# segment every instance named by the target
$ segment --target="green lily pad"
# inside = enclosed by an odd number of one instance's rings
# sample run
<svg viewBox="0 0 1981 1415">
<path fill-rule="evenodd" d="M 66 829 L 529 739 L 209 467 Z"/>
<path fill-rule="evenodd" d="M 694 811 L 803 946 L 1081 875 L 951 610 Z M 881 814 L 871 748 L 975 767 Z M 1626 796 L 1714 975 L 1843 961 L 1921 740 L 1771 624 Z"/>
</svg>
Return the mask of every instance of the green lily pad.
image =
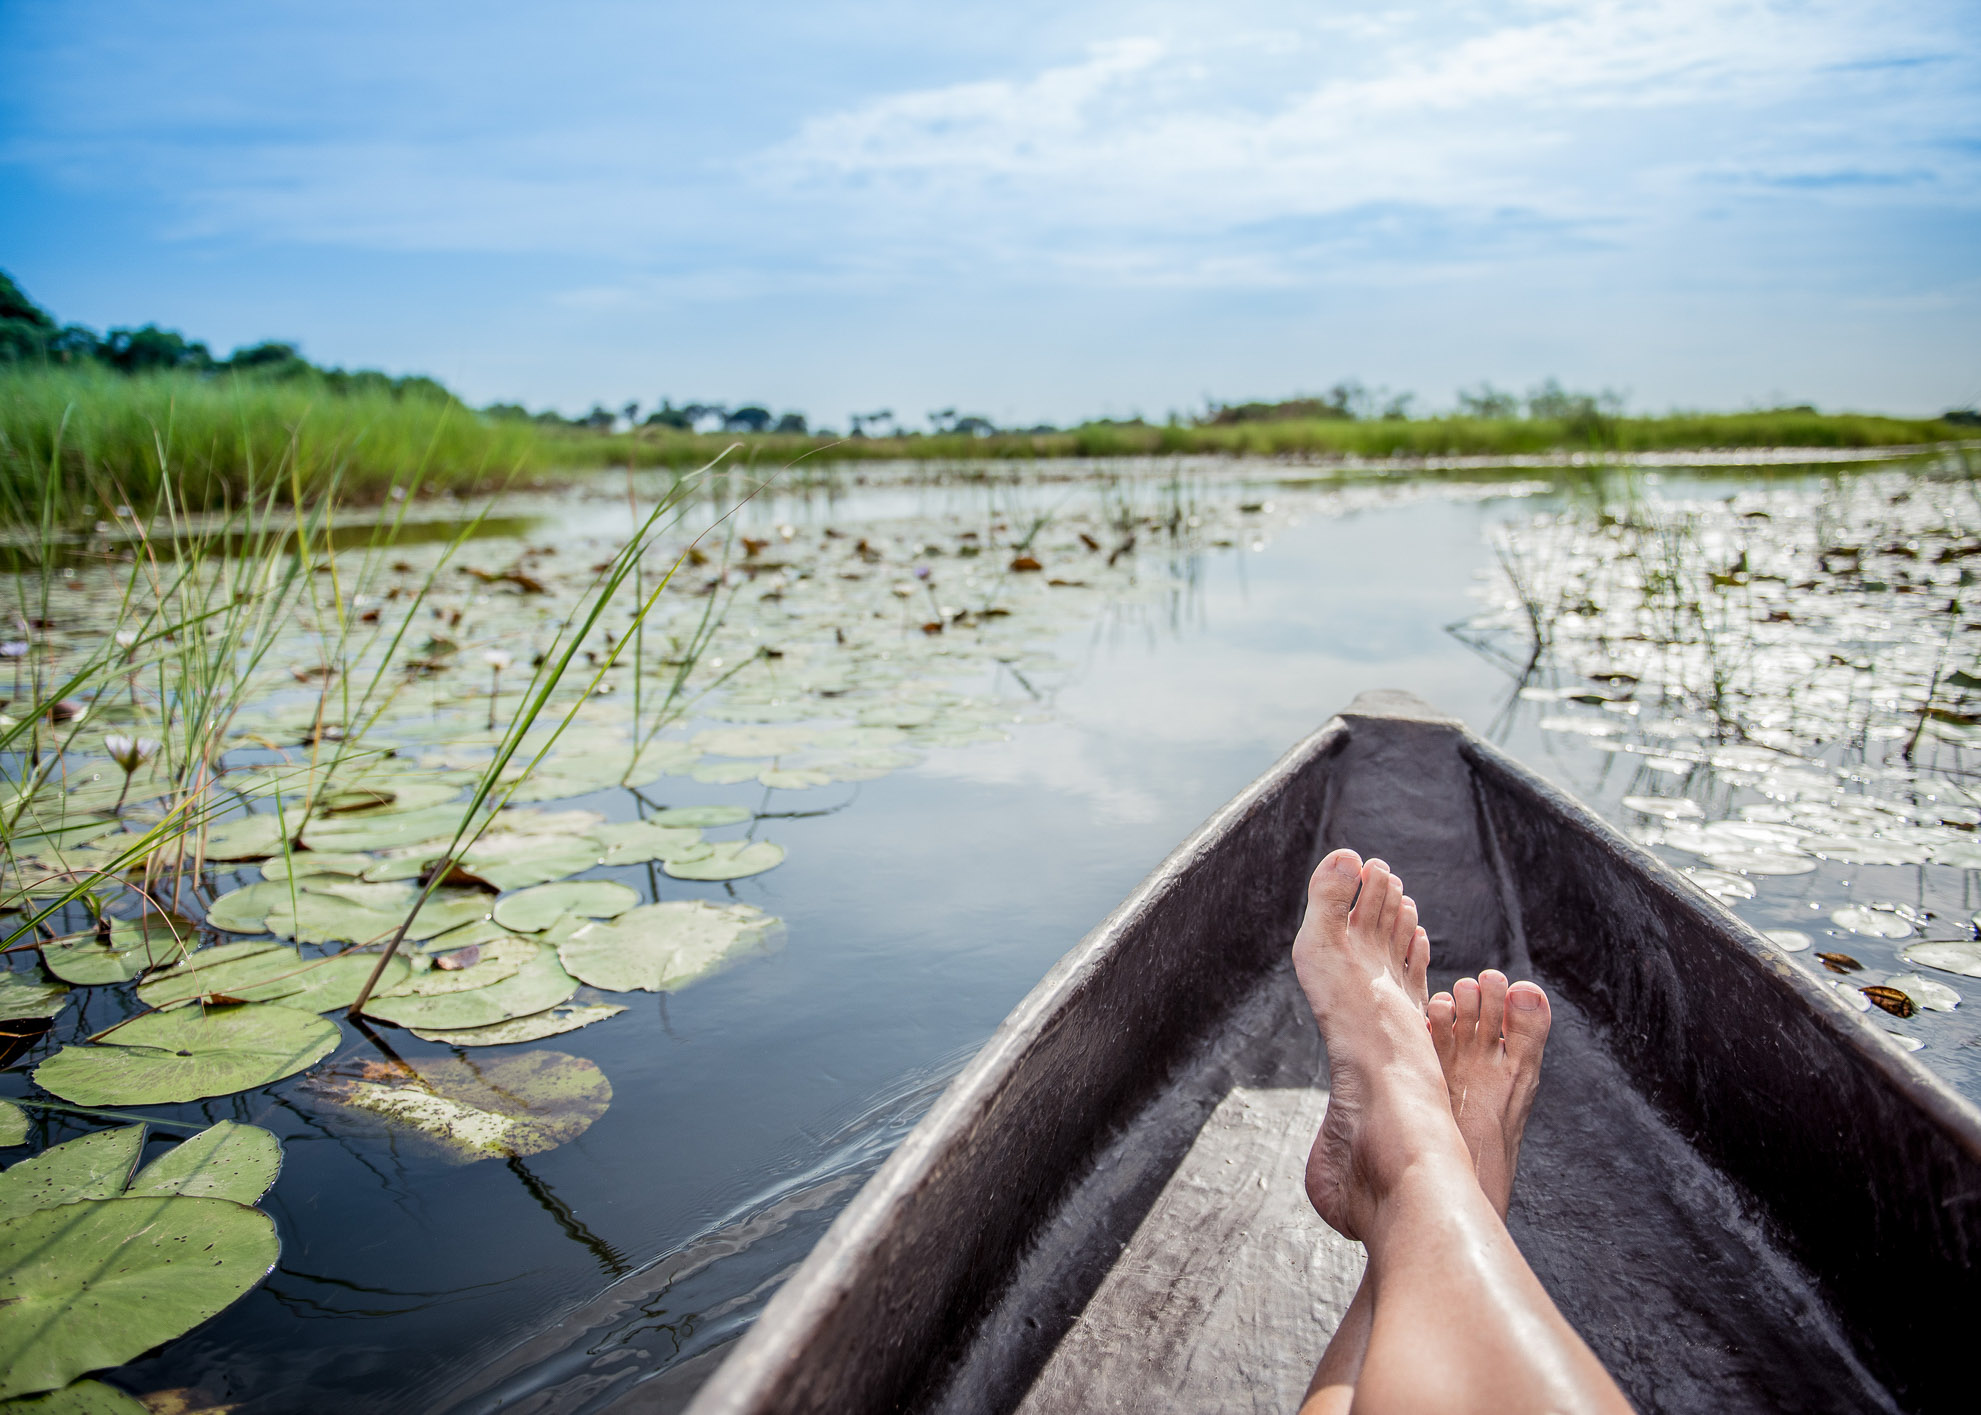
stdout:
<svg viewBox="0 0 1981 1415">
<path fill-rule="evenodd" d="M 314 803 L 314 814 L 319 817 L 335 817 L 353 820 L 375 820 L 429 810 L 454 800 L 460 795 L 460 785 L 451 782 L 410 779 L 394 779 L 384 776 L 363 778 L 347 787 L 327 793 Z"/>
<path fill-rule="evenodd" d="M 1912 924 L 1894 912 L 1865 906 L 1851 905 L 1833 910 L 1830 916 L 1832 922 L 1856 934 L 1878 938 L 1897 939 L 1908 937 L 1914 932 Z"/>
<path fill-rule="evenodd" d="M 541 885 L 504 898 L 495 905 L 493 917 L 498 924 L 520 933 L 536 933 L 550 926 L 561 914 L 568 913 L 594 918 L 613 918 L 639 904 L 640 894 L 628 886 L 613 881 L 589 880 Z"/>
<path fill-rule="evenodd" d="M 334 893 L 311 891 L 299 895 L 293 905 L 283 904 L 271 910 L 266 921 L 267 931 L 283 938 L 312 943 L 346 942 L 362 944 L 389 940 L 406 919 L 406 908 L 374 908 Z M 404 935 L 411 942 L 429 938 L 487 916 L 489 909 L 486 896 L 470 891 L 439 891 L 422 905 Z M 401 897 L 408 908 L 414 895 L 409 889 Z"/>
<path fill-rule="evenodd" d="M 1958 941 L 1917 943 L 1901 951 L 1900 957 L 1906 962 L 1961 976 L 1981 978 L 1981 942 Z"/>
<path fill-rule="evenodd" d="M 442 1030 L 484 1026 L 538 1013 L 568 1001 L 575 993 L 579 983 L 564 970 L 554 949 L 538 946 L 535 955 L 515 976 L 471 991 L 425 996 L 374 997 L 366 1001 L 365 1014 L 397 1025 Z"/>
<path fill-rule="evenodd" d="M 26 1213 L 88 1199 L 112 1198 L 124 1192 L 141 1155 L 147 1126 L 140 1124 L 96 1132 L 52 1147 L 0 1173 L 0 1219 L 10 1219 Z"/>
<path fill-rule="evenodd" d="M 29 1018 L 52 1018 L 61 1012 L 67 1001 L 69 988 L 60 982 L 44 982 L 29 975 L 11 972 L 0 972 L 0 1020 L 13 1020 Z"/>
<path fill-rule="evenodd" d="M 269 911 L 279 905 L 289 904 L 297 892 L 295 881 L 286 879 L 255 883 L 231 891 L 216 898 L 207 913 L 205 922 L 213 928 L 231 933 L 258 934 L 266 933 L 265 922 Z"/>
<path fill-rule="evenodd" d="M 107 946 L 92 932 L 61 938 L 43 946 L 42 956 L 49 971 L 72 985 L 104 985 L 128 981 L 153 967 L 167 964 L 193 950 L 198 938 L 189 928 L 177 932 L 161 919 L 142 924 L 121 922 L 114 925 Z"/>
<path fill-rule="evenodd" d="M 280 1251 L 272 1218 L 258 1210 L 219 1198 L 131 1197 L 88 1200 L 0 1221 L 0 1397 L 60 1388 L 85 1372 L 124 1363 L 208 1320 L 254 1287 L 272 1268 Z"/>
<path fill-rule="evenodd" d="M 207 860 L 228 861 L 257 859 L 282 853 L 283 845 L 282 817 L 272 813 L 259 813 L 234 818 L 208 828 L 204 853 Z"/>
<path fill-rule="evenodd" d="M 312 1065 L 335 1049 L 339 1035 L 337 1025 L 297 1008 L 255 1003 L 209 1008 L 188 1007 L 169 1012 L 144 1014 L 116 1028 L 99 1045 L 70 1045 L 35 1069 L 34 1078 L 43 1088 L 74 1104 L 96 1107 L 174 1103 L 228 1094 L 273 1083 Z"/>
<path fill-rule="evenodd" d="M 435 839 L 450 840 L 462 822 L 463 809 L 452 806 L 436 806 L 401 814 L 383 815 L 342 815 L 312 819 L 303 827 L 302 838 L 308 849 L 332 852 L 377 851 L 413 845 Z"/>
<path fill-rule="evenodd" d="M 313 1012 L 326 1012 L 350 1005 L 378 962 L 377 952 L 349 952 L 333 956 L 305 959 L 297 949 L 264 942 L 245 945 L 258 951 L 233 953 L 241 944 L 222 945 L 196 954 L 138 987 L 139 999 L 159 1008 L 198 997 L 221 996 L 248 1002 L 269 1002 Z M 381 977 L 381 987 L 402 982 L 412 970 L 409 961 L 395 955 Z"/>
<path fill-rule="evenodd" d="M 710 855 L 699 859 L 664 862 L 663 867 L 667 874 L 677 879 L 707 881 L 731 880 L 765 872 L 782 863 L 786 853 L 783 847 L 767 841 L 715 841 Z"/>
<path fill-rule="evenodd" d="M 800 750 L 812 740 L 813 732 L 803 727 L 734 727 L 708 729 L 697 734 L 690 743 L 694 749 L 710 755 L 739 758 L 750 757 L 773 757 Z"/>
<path fill-rule="evenodd" d="M 272 1186 L 281 1168 L 282 1154 L 279 1140 L 272 1132 L 257 1126 L 223 1120 L 189 1138 L 139 1171 L 125 1191 L 132 1196 L 158 1196 L 177 1195 L 225 1199 L 251 1206 Z"/>
<path fill-rule="evenodd" d="M 556 835 L 533 836 L 491 832 L 463 855 L 463 863 L 476 874 L 504 891 L 557 881 L 601 863 L 606 851 L 599 841 L 589 836 Z"/>
<path fill-rule="evenodd" d="M 462 1046 L 484 1046 L 528 1042 L 578 1029 L 627 1010 L 624 1006 L 608 1004 L 558 1006 L 536 1014 L 482 1027 L 447 1030 L 411 1029 L 415 1035 L 427 1041 Z"/>
<path fill-rule="evenodd" d="M 359 876 L 378 862 L 373 856 L 361 853 L 294 850 L 286 857 L 277 855 L 264 862 L 260 868 L 264 880 L 276 881 L 322 874 L 332 875 Z"/>
<path fill-rule="evenodd" d="M 150 1407 L 109 1385 L 93 1380 L 80 1380 L 56 1390 L 0 1402 L 0 1415 L 154 1415 Z"/>
<path fill-rule="evenodd" d="M 747 808 L 728 804 L 712 804 L 662 809 L 647 819 L 647 824 L 656 826 L 700 828 L 712 828 L 741 823 L 753 819 L 753 812 Z"/>
<path fill-rule="evenodd" d="M 770 768 L 771 762 L 764 760 L 743 761 L 705 761 L 689 769 L 685 774 L 697 781 L 710 784 L 727 785 L 755 779 L 762 771 Z"/>
<path fill-rule="evenodd" d="M 609 1106 L 613 1090 L 594 1062 L 555 1051 L 541 1050 L 471 1062 L 449 1058 L 416 1060 L 395 1084 L 366 1079 L 326 1078 L 317 1089 L 334 1101 L 372 1113 L 396 1125 L 421 1131 L 460 1161 L 526 1156 L 547 1151 L 581 1135 Z"/>
<path fill-rule="evenodd" d="M 28 1130 L 28 1115 L 22 1108 L 11 1101 L 0 1099 L 0 1147 L 11 1147 L 25 1143 Z"/>
<path fill-rule="evenodd" d="M 775 789 L 808 789 L 832 784 L 835 778 L 831 773 L 814 768 L 791 768 L 771 767 L 758 773 L 758 780 L 767 787 Z"/>
<path fill-rule="evenodd" d="M 488 943 L 469 945 L 479 951 L 479 958 L 469 966 L 453 969 L 431 967 L 412 972 L 390 988 L 381 988 L 375 996 L 436 996 L 484 988 L 516 976 L 537 954 L 537 944 L 505 934 Z"/>
<path fill-rule="evenodd" d="M 630 864 L 653 860 L 697 858 L 709 851 L 697 828 L 657 825 L 647 821 L 632 821 L 599 827 L 592 834 L 605 848 L 605 864 Z"/>
<path fill-rule="evenodd" d="M 586 983 L 611 991 L 673 991 L 708 974 L 727 956 L 758 940 L 777 920 L 746 904 L 722 906 L 698 900 L 666 902 L 637 908 L 609 923 L 600 923 L 581 930 L 559 944 L 558 951 L 566 970 Z"/>
<path fill-rule="evenodd" d="M 434 954 L 454 951 L 471 945 L 488 943 L 512 936 L 490 918 L 470 922 L 418 943 L 418 951 L 423 954 Z"/>
</svg>

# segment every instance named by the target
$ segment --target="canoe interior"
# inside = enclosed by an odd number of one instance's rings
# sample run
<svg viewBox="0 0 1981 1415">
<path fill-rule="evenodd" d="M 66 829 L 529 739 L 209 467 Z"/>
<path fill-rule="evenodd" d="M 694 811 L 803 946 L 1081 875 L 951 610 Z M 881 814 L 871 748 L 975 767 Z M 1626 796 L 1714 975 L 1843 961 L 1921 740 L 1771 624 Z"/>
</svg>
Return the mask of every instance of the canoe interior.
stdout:
<svg viewBox="0 0 1981 1415">
<path fill-rule="evenodd" d="M 1291 1410 L 1361 1274 L 1362 1252 L 1314 1218 L 1299 1188 L 1304 1158 L 1326 1104 L 1326 1057 L 1285 962 L 1309 868 L 1336 844 L 1383 856 L 1408 883 L 1433 937 L 1433 984 L 1491 965 L 1540 980 L 1554 998 L 1554 1027 L 1508 1223 L 1542 1281 L 1640 1408 L 1820 1411 L 1973 1408 L 1967 1337 L 1980 1304 L 1974 1272 L 1981 1235 L 1981 1114 L 1886 1041 L 1882 1032 L 1649 855 L 1462 728 L 1402 694 L 1366 695 L 1216 816 L 1043 980 L 839 1220 L 692 1404 L 695 1415 L 865 1411 Z"/>
</svg>

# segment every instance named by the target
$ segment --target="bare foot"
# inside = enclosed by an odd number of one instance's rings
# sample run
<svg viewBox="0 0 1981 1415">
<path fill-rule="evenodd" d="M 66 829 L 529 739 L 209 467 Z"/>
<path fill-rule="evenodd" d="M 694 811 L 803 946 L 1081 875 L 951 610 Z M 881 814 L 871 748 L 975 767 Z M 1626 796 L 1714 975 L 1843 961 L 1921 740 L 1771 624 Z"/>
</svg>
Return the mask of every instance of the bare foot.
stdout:
<svg viewBox="0 0 1981 1415">
<path fill-rule="evenodd" d="M 1454 1118 L 1471 1155 L 1480 1187 L 1503 1219 L 1508 1210 L 1522 1135 L 1538 1085 L 1542 1055 L 1550 1024 L 1550 1007 L 1544 991 L 1531 981 L 1509 984 L 1505 974 L 1488 968 L 1477 979 L 1461 978 L 1450 993 L 1439 993 L 1428 1002 L 1428 1026 L 1443 1073 Z"/>
<path fill-rule="evenodd" d="M 1461 1159 L 1464 1153 L 1425 1020 L 1423 972 L 1429 945 L 1417 946 L 1423 933 L 1398 881 L 1380 859 L 1363 864 L 1353 852 L 1338 849 L 1321 862 L 1310 879 L 1306 914 L 1292 949 L 1296 974 L 1319 1025 L 1331 1066 L 1331 1095 L 1321 1131 L 1307 1163 L 1307 1190 L 1318 1213 L 1345 1236 L 1359 1238 L 1386 1197 L 1415 1165 Z"/>
</svg>

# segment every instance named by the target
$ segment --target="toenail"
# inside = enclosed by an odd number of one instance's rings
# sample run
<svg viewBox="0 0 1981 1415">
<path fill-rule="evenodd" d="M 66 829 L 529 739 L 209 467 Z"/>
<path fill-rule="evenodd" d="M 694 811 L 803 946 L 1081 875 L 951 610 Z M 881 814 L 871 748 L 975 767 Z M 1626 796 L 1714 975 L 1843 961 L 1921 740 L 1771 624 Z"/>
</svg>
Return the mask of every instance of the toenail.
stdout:
<svg viewBox="0 0 1981 1415">
<path fill-rule="evenodd" d="M 1525 1011 L 1537 1010 L 1541 1005 L 1543 999 L 1539 992 L 1523 990 L 1509 992 L 1507 999 L 1509 1005 L 1517 1009 Z"/>
</svg>

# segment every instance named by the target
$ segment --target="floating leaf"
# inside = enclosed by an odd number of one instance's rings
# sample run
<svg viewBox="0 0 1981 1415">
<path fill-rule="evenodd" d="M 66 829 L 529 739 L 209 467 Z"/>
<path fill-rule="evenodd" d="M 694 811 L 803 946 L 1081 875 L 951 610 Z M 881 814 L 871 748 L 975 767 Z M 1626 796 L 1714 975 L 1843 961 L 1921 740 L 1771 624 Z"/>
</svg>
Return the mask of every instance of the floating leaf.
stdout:
<svg viewBox="0 0 1981 1415">
<path fill-rule="evenodd" d="M 229 944 L 196 953 L 169 970 L 146 981 L 138 990 L 139 999 L 159 1008 L 198 997 L 224 997 L 250 1002 L 271 1002 L 316 1013 L 349 1006 L 378 962 L 376 953 L 351 952 L 328 957 L 305 959 L 298 950 L 270 943 L 252 941 L 245 944 Z M 404 979 L 412 966 L 397 956 L 388 965 L 381 981 L 386 986 Z"/>
<path fill-rule="evenodd" d="M 255 1209 L 222 1199 L 184 1197 L 91 1199 L 0 1221 L 0 1397 L 59 1388 L 87 1371 L 120 1365 L 208 1320 L 257 1285 L 277 1261 L 278 1245 L 272 1218 Z"/>
<path fill-rule="evenodd" d="M 774 757 L 799 750 L 809 743 L 814 734 L 808 729 L 797 727 L 732 727 L 708 729 L 697 734 L 690 743 L 695 750 L 711 755 L 737 758 L 758 757 Z"/>
<path fill-rule="evenodd" d="M 612 1087 L 593 1062 L 556 1051 L 542 1050 L 469 1062 L 450 1058 L 416 1060 L 390 1081 L 331 1078 L 317 1084 L 328 1098 L 423 1132 L 465 1163 L 486 1158 L 527 1156 L 549 1150 L 581 1135 L 610 1105 Z"/>
<path fill-rule="evenodd" d="M 482 1027 L 440 1031 L 413 1028 L 414 1035 L 428 1041 L 463 1046 L 482 1046 L 527 1042 L 575 1030 L 627 1010 L 621 1005 L 595 1004 L 558 1006 L 536 1014 Z"/>
<path fill-rule="evenodd" d="M 1815 861 L 1807 857 L 1777 850 L 1757 849 L 1750 850 L 1716 851 L 1704 856 L 1708 864 L 1719 870 L 1751 875 L 1771 876 L 1790 876 L 1811 873 L 1817 868 Z"/>
<path fill-rule="evenodd" d="M 315 801 L 315 815 L 340 815 L 350 819 L 374 820 L 429 810 L 455 799 L 460 793 L 460 786 L 454 782 L 407 779 L 372 778 L 342 790 L 329 793 Z"/>
<path fill-rule="evenodd" d="M 753 813 L 745 807 L 723 804 L 665 808 L 647 819 L 649 825 L 696 828 L 712 828 L 741 823 L 753 819 Z"/>
<path fill-rule="evenodd" d="M 1961 976 L 1981 978 L 1981 942 L 1947 941 L 1915 944 L 1901 951 L 1900 957 L 1906 962 Z"/>
<path fill-rule="evenodd" d="M 1981 842 L 1962 840 L 1934 846 L 1930 857 L 1931 863 L 1965 869 L 1981 869 Z"/>
<path fill-rule="evenodd" d="M 124 1192 L 141 1154 L 147 1127 L 140 1124 L 95 1132 L 52 1147 L 0 1173 L 0 1219 L 9 1219 L 31 1212 L 88 1199 L 112 1198 Z"/>
<path fill-rule="evenodd" d="M 267 1085 L 302 1070 L 331 1053 L 339 1036 L 337 1025 L 306 1011 L 284 1006 L 249 1003 L 203 1009 L 198 1007 L 141 1015 L 117 1027 L 98 1045 L 70 1045 L 35 1068 L 34 1080 L 48 1091 L 77 1105 L 116 1106 L 184 1102 Z"/>
<path fill-rule="evenodd" d="M 784 847 L 766 841 L 728 841 L 713 843 L 710 855 L 696 859 L 664 862 L 663 868 L 668 875 L 683 880 L 716 881 L 742 878 L 767 871 L 782 863 L 785 857 Z"/>
<path fill-rule="evenodd" d="M 1860 905 L 1850 905 L 1834 910 L 1830 915 L 1831 921 L 1851 932 L 1870 937 L 1897 939 L 1909 937 L 1914 931 L 1913 926 L 1894 912 Z"/>
<path fill-rule="evenodd" d="M 1852 1006 L 1862 1012 L 1868 1012 L 1872 1006 L 1870 999 L 1858 988 L 1848 983 L 1837 982 L 1831 984 L 1832 988 Z"/>
<path fill-rule="evenodd" d="M 303 826 L 303 843 L 312 851 L 376 851 L 413 845 L 438 838 L 444 840 L 452 837 L 462 822 L 463 812 L 459 807 L 437 806 L 401 814 L 380 816 L 352 815 L 313 819 Z"/>
<path fill-rule="evenodd" d="M 286 879 L 256 883 L 219 895 L 208 910 L 205 922 L 213 928 L 233 933 L 258 934 L 266 932 L 265 923 L 268 913 L 278 905 L 289 905 L 297 892 L 294 882 Z"/>
<path fill-rule="evenodd" d="M 252 1206 L 273 1184 L 281 1168 L 282 1152 L 276 1135 L 260 1127 L 223 1120 L 181 1142 L 177 1147 L 145 1166 L 131 1181 L 127 1193 L 132 1196 L 178 1195 L 226 1199 Z"/>
<path fill-rule="evenodd" d="M 205 859 L 219 861 L 231 861 L 256 859 L 283 853 L 283 817 L 268 812 L 241 816 L 208 828 L 204 849 Z"/>
<path fill-rule="evenodd" d="M 0 1099 L 0 1147 L 11 1147 L 25 1143 L 28 1130 L 28 1116 L 22 1108 L 11 1101 Z"/>
<path fill-rule="evenodd" d="M 538 1013 L 568 1001 L 576 991 L 579 983 L 564 970 L 554 949 L 537 945 L 534 955 L 515 976 L 474 990 L 426 996 L 372 997 L 364 1009 L 366 1015 L 403 1026 L 445 1030 L 484 1026 Z"/>
<path fill-rule="evenodd" d="M 775 920 L 749 904 L 721 906 L 698 900 L 667 902 L 639 907 L 609 923 L 593 924 L 559 944 L 559 956 L 570 973 L 590 985 L 611 991 L 663 991 L 677 989 L 708 974 L 727 956 L 759 939 Z"/>
<path fill-rule="evenodd" d="M 188 928 L 179 930 L 159 919 L 142 924 L 122 922 L 113 925 L 107 946 L 94 931 L 51 941 L 42 948 L 43 959 L 50 972 L 72 985 L 101 985 L 125 982 L 154 967 L 169 963 L 193 949 L 198 937 Z"/>
<path fill-rule="evenodd" d="M 541 885 L 504 898 L 494 906 L 493 921 L 507 928 L 524 934 L 544 930 L 562 914 L 568 913 L 594 918 L 613 918 L 638 905 L 641 895 L 627 886 L 613 881 L 589 880 Z"/>
<path fill-rule="evenodd" d="M 1888 985 L 1905 991 L 1919 1007 L 1934 1011 L 1948 1012 L 1958 1007 L 1962 999 L 1960 993 L 1945 985 L 1914 974 L 1887 979 Z"/>
<path fill-rule="evenodd" d="M 1750 899 L 1756 896 L 1755 886 L 1748 880 L 1738 875 L 1719 870 L 1688 868 L 1684 873 L 1696 886 L 1708 894 L 1721 899 Z"/>
<path fill-rule="evenodd" d="M 1864 965 L 1856 959 L 1846 954 L 1834 952 L 1819 952 L 1815 955 L 1829 971 L 1840 973 L 1862 971 Z"/>
<path fill-rule="evenodd" d="M 771 767 L 758 773 L 758 780 L 767 787 L 775 789 L 809 789 L 832 784 L 835 778 L 831 773 L 813 768 L 789 768 Z"/>
<path fill-rule="evenodd" d="M 338 893 L 310 891 L 299 895 L 293 905 L 283 904 L 271 910 L 266 921 L 267 930 L 277 936 L 312 943 L 350 942 L 363 944 L 382 941 L 397 933 L 406 916 L 406 908 L 372 908 Z M 404 937 L 416 941 L 433 937 L 487 916 L 487 897 L 472 891 L 438 891 L 420 907 Z M 402 898 L 408 907 L 414 894 L 409 889 Z"/>
<path fill-rule="evenodd" d="M 0 1021 L 33 1018 L 52 1018 L 61 1012 L 67 1001 L 69 988 L 61 983 L 44 982 L 21 973 L 0 971 Z"/>
<path fill-rule="evenodd" d="M 752 760 L 748 761 L 710 761 L 701 763 L 691 768 L 686 774 L 695 780 L 709 784 L 726 785 L 754 779 L 770 765 L 767 761 Z"/>
<path fill-rule="evenodd" d="M 1797 952 L 1807 950 L 1813 941 L 1807 933 L 1792 929 L 1763 930 L 1763 936 L 1776 947 L 1785 952 Z"/>
<path fill-rule="evenodd" d="M 1924 863 L 1930 854 L 1926 847 L 1888 839 L 1866 837 L 1817 836 L 1802 838 L 1802 847 L 1818 857 L 1846 864 L 1863 865 L 1903 865 Z"/>
<path fill-rule="evenodd" d="M 551 834 L 536 836 L 503 832 L 486 835 L 461 857 L 476 874 L 503 890 L 515 890 L 559 880 L 602 863 L 606 847 L 590 836 Z"/>
<path fill-rule="evenodd" d="M 1622 805 L 1633 811 L 1667 820 L 1693 819 L 1704 815 L 1698 802 L 1684 797 L 1626 796 L 1622 800 Z"/>
<path fill-rule="evenodd" d="M 509 933 L 490 918 L 473 921 L 435 936 L 418 944 L 419 952 L 429 955 L 452 951 L 509 937 Z"/>
<path fill-rule="evenodd" d="M 599 827 L 592 834 L 606 850 L 605 864 L 629 864 L 655 860 L 695 858 L 710 851 L 696 828 L 657 825 L 647 821 L 632 821 Z"/>
<path fill-rule="evenodd" d="M 488 943 L 469 946 L 477 956 L 455 969 L 436 968 L 412 973 L 388 988 L 383 988 L 375 995 L 381 997 L 416 996 L 437 996 L 481 989 L 517 976 L 537 955 L 537 945 L 527 940 L 504 935 Z"/>
<path fill-rule="evenodd" d="M 378 862 L 373 856 L 360 853 L 295 850 L 286 857 L 278 855 L 263 862 L 259 870 L 266 881 L 277 881 L 320 874 L 358 876 Z"/>
<path fill-rule="evenodd" d="M 1902 1019 L 1914 1016 L 1918 1010 L 1913 1000 L 1902 990 L 1886 985 L 1869 985 L 1859 988 L 1860 992 L 1876 1006 L 1888 1013 Z"/>
</svg>

